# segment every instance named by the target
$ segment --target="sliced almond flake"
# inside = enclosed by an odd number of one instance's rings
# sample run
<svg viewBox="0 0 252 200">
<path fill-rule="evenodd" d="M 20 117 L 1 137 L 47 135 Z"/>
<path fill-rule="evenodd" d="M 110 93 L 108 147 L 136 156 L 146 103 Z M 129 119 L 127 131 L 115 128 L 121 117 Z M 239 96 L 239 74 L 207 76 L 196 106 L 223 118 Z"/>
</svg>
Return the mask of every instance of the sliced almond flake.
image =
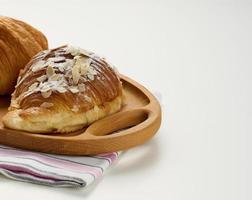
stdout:
<svg viewBox="0 0 252 200">
<path fill-rule="evenodd" d="M 81 58 L 83 58 L 83 56 L 77 55 L 76 56 L 75 55 L 73 59 L 75 60 L 75 61 Z"/>
<path fill-rule="evenodd" d="M 55 72 L 52 66 L 50 65 L 49 65 L 46 70 L 46 74 L 48 78 L 52 76 Z"/>
<path fill-rule="evenodd" d="M 44 83 L 40 82 L 39 86 L 38 87 L 40 90 L 44 85 Z"/>
<path fill-rule="evenodd" d="M 69 45 L 68 45 L 66 49 L 66 54 L 70 54 L 69 53 L 74 56 L 75 56 L 80 54 L 80 48 Z"/>
<path fill-rule="evenodd" d="M 59 80 L 66 81 L 65 76 L 65 74 L 59 74 Z"/>
<path fill-rule="evenodd" d="M 79 50 L 81 54 L 82 54 L 89 57 L 93 54 L 95 54 L 93 52 L 86 50 L 85 50 L 81 48 L 79 49 L 81 50 Z"/>
<path fill-rule="evenodd" d="M 74 92 L 74 94 L 79 92 L 79 89 L 76 87 L 69 87 L 69 89 L 73 94 Z"/>
<path fill-rule="evenodd" d="M 82 64 L 80 69 L 81 75 L 86 75 L 87 71 L 88 72 L 90 65 L 90 60 L 87 60 L 86 58 L 85 62 L 82 63 L 84 64 Z"/>
<path fill-rule="evenodd" d="M 20 95 L 24 98 L 34 93 L 35 91 L 36 90 L 32 91 L 27 91 L 21 94 L 23 95 Z"/>
<path fill-rule="evenodd" d="M 42 92 L 41 90 L 41 95 L 45 98 L 49 98 L 51 96 L 52 92 L 53 91 L 49 90 L 45 92 Z"/>
<path fill-rule="evenodd" d="M 85 90 L 85 85 L 83 83 L 79 83 L 81 84 L 78 84 L 78 88 L 80 92 L 84 92 Z"/>
<path fill-rule="evenodd" d="M 91 66 L 90 68 L 89 66 L 88 73 L 95 75 L 97 75 L 97 71 L 94 69 L 95 68 Z"/>
<path fill-rule="evenodd" d="M 90 67 L 86 64 L 84 65 L 82 65 L 81 68 L 81 75 L 86 75 L 87 71 L 88 71 L 88 67 Z"/>
<path fill-rule="evenodd" d="M 47 108 L 53 107 L 55 105 L 53 103 L 45 102 L 43 102 L 40 106 L 40 107 Z"/>
<path fill-rule="evenodd" d="M 72 76 L 72 71 L 66 71 L 65 76 L 69 78 Z"/>
<path fill-rule="evenodd" d="M 45 53 L 46 52 L 42 51 L 38 53 L 33 57 L 37 58 L 43 56 Z"/>
<path fill-rule="evenodd" d="M 78 112 L 79 111 L 79 107 L 75 105 L 74 105 L 72 109 L 70 109 L 74 112 Z"/>
<path fill-rule="evenodd" d="M 75 56 L 74 59 L 75 61 L 74 66 L 76 66 L 77 65 L 80 70 L 81 65 L 86 64 L 86 61 L 87 59 L 81 56 Z"/>
<path fill-rule="evenodd" d="M 76 71 L 73 71 L 72 74 L 73 78 L 73 82 L 75 85 L 78 84 L 80 76 L 80 73 Z"/>
<path fill-rule="evenodd" d="M 74 84 L 72 79 L 69 79 L 68 81 L 69 85 L 74 85 Z"/>
<path fill-rule="evenodd" d="M 57 74 L 58 78 L 57 81 L 58 79 L 59 84 L 64 82 L 65 80 L 64 75 L 62 74 Z"/>
<path fill-rule="evenodd" d="M 32 72 L 35 72 L 45 67 L 46 65 L 45 66 L 46 62 L 42 60 L 39 60 L 39 61 L 33 64 L 32 67 Z"/>
<path fill-rule="evenodd" d="M 59 62 L 61 63 L 55 63 L 52 65 L 54 69 L 64 68 L 64 62 Z"/>
<path fill-rule="evenodd" d="M 80 71 L 79 73 L 80 66 L 78 62 L 78 60 L 76 60 L 76 62 L 73 67 L 72 70 L 72 74 L 73 82 L 75 85 L 79 83 L 78 82 L 80 77 Z"/>
<path fill-rule="evenodd" d="M 74 65 L 65 65 L 64 68 L 65 71 L 71 71 L 73 66 Z"/>
<path fill-rule="evenodd" d="M 74 63 L 73 59 L 66 59 L 66 60 L 63 64 L 65 69 L 68 69 L 69 67 L 72 68 L 72 67 L 74 64 Z"/>
<path fill-rule="evenodd" d="M 15 86 L 16 89 L 20 84 L 21 82 L 21 76 L 19 76 L 17 80 L 17 84 Z"/>
<path fill-rule="evenodd" d="M 36 59 L 44 57 L 51 51 L 49 50 L 45 50 L 40 52 L 36 55 L 35 54 L 35 58 L 38 58 Z"/>
<path fill-rule="evenodd" d="M 53 75 L 49 77 L 48 81 L 58 81 L 60 76 L 58 75 L 60 74 L 53 74 Z"/>
<path fill-rule="evenodd" d="M 90 80 L 94 80 L 94 75 L 89 73 L 88 72 L 87 76 Z"/>
<path fill-rule="evenodd" d="M 33 83 L 31 86 L 30 85 L 28 90 L 30 91 L 34 91 L 37 87 L 39 84 L 40 83 L 37 82 Z"/>
<path fill-rule="evenodd" d="M 56 89 L 59 93 L 63 93 L 67 92 L 67 89 L 63 87 L 57 87 Z"/>
<path fill-rule="evenodd" d="M 97 75 L 97 72 L 91 65 L 88 70 L 87 76 L 90 80 L 94 80 L 94 76 Z"/>
<path fill-rule="evenodd" d="M 48 57 L 48 61 L 57 62 L 64 61 L 65 59 L 65 57 L 61 56 L 58 56 L 49 58 Z"/>
<path fill-rule="evenodd" d="M 62 65 L 60 66 L 58 66 L 58 68 L 60 72 L 64 72 L 64 66 Z"/>
<path fill-rule="evenodd" d="M 25 82 L 23 81 L 33 73 L 31 72 L 28 71 L 28 72 L 24 74 L 24 75 L 21 79 L 19 83 L 17 85 L 18 87 L 21 83 Z"/>
<path fill-rule="evenodd" d="M 74 72 L 75 73 L 77 73 L 78 70 L 78 74 L 82 75 L 85 75 L 88 70 L 89 64 L 87 61 L 87 59 L 83 57 L 79 56 L 76 56 L 74 57 L 75 63 L 73 67 L 72 72 L 73 76 L 75 76 Z M 77 77 L 78 76 L 80 75 L 77 75 Z"/>
<path fill-rule="evenodd" d="M 57 87 L 59 84 L 59 82 L 57 81 L 50 80 L 52 81 L 46 82 L 44 83 L 44 87 L 47 88 L 53 89 Z"/>
<path fill-rule="evenodd" d="M 56 64 L 50 60 L 47 60 L 45 64 L 47 66 L 52 66 L 52 67 Z"/>
<path fill-rule="evenodd" d="M 66 81 L 61 81 L 60 83 L 59 81 L 59 86 L 63 87 L 67 87 L 68 85 Z"/>
<path fill-rule="evenodd" d="M 47 85 L 45 84 L 39 87 L 39 88 L 41 92 L 46 92 L 50 90 L 50 87 Z"/>
<path fill-rule="evenodd" d="M 17 83 L 19 83 L 21 79 L 21 76 L 18 76 Z"/>
<path fill-rule="evenodd" d="M 47 76 L 45 75 L 43 75 L 39 77 L 36 79 L 40 82 L 44 82 L 47 78 Z"/>
</svg>

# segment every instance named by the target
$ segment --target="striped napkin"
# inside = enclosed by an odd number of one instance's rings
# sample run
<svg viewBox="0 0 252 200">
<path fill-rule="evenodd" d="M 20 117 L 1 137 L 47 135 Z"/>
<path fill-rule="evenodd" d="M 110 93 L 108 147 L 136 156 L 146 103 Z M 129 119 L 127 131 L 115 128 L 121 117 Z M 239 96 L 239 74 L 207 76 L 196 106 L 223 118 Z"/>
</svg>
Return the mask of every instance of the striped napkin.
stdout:
<svg viewBox="0 0 252 200">
<path fill-rule="evenodd" d="M 100 178 L 106 169 L 108 168 L 118 159 L 119 153 L 116 152 L 112 153 L 102 154 L 94 156 L 65 156 L 49 154 L 39 153 L 17 149 L 5 146 L 0 145 L 0 173 L 7 177 L 15 180 L 57 187 L 86 187 Z"/>
</svg>

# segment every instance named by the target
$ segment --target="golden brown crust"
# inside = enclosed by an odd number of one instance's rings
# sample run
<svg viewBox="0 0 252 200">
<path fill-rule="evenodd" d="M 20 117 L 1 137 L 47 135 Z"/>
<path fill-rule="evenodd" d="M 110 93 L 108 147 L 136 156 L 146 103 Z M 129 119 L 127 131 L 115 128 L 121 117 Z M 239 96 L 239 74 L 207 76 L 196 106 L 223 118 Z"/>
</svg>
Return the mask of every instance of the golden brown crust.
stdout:
<svg viewBox="0 0 252 200">
<path fill-rule="evenodd" d="M 51 133 L 55 132 L 59 133 L 71 132 L 82 128 L 93 122 L 110 114 L 117 112 L 121 108 L 122 102 L 122 97 L 118 95 L 114 100 L 105 103 L 101 106 L 95 106 L 91 109 L 85 112 L 80 112 L 76 113 L 69 110 L 67 111 L 63 109 L 55 110 L 51 110 L 46 108 L 36 107 L 32 107 L 24 110 L 22 109 L 17 109 L 10 111 L 4 116 L 3 121 L 4 125 L 9 128 L 36 133 Z"/>
<path fill-rule="evenodd" d="M 2 16 L 0 16 L 0 77 L 0 95 L 6 94 L 10 94 L 14 90 L 14 86 L 20 69 L 21 69 L 27 64 L 31 57 L 40 51 L 48 48 L 47 40 L 45 36 L 39 31 L 24 22 L 10 18 Z"/>
<path fill-rule="evenodd" d="M 117 111 L 121 108 L 122 102 L 122 86 L 119 77 L 116 72 L 108 62 L 104 59 L 99 57 L 93 53 L 77 48 L 70 46 L 63 46 L 58 48 L 42 52 L 35 56 L 26 66 L 22 71 L 16 86 L 16 89 L 12 95 L 12 99 L 8 114 L 4 117 L 3 121 L 6 127 L 34 132 L 47 132 L 54 131 L 59 132 L 76 130 L 85 126 L 100 118 Z M 51 120 L 51 123 L 44 123 L 45 119 Z M 54 119 L 57 117 L 62 116 L 62 119 Z M 75 119 L 74 121 L 69 119 Z"/>
</svg>

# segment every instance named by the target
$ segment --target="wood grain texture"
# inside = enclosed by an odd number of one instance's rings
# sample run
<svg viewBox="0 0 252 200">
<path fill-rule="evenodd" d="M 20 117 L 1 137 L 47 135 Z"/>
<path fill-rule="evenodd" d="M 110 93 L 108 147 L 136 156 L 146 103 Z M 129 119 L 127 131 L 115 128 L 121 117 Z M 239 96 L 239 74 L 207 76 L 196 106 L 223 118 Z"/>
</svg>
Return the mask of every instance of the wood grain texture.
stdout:
<svg viewBox="0 0 252 200">
<path fill-rule="evenodd" d="M 13 130 L 4 128 L 0 120 L 0 143 L 6 145 L 41 152 L 68 155 L 89 155 L 117 151 L 124 150 L 141 144 L 145 142 L 155 134 L 159 128 L 161 123 L 161 109 L 159 104 L 155 97 L 145 88 L 136 82 L 127 77 L 121 75 L 121 79 L 123 84 L 124 106 L 120 112 L 113 114 L 95 122 L 86 128 L 78 131 L 66 134 L 37 134 Z M 10 101 L 8 97 L 0 97 L 0 119 L 6 113 Z"/>
</svg>

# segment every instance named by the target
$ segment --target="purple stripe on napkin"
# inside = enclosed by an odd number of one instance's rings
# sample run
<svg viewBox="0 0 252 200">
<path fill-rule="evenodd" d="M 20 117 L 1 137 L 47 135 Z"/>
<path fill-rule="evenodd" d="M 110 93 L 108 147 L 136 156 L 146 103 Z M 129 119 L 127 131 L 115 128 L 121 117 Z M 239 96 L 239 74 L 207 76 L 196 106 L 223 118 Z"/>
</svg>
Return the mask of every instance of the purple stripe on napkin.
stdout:
<svg viewBox="0 0 252 200">
<path fill-rule="evenodd" d="M 29 151 L 17 149 L 0 145 L 0 173 L 5 176 L 10 178 L 16 180 L 46 185 L 60 187 L 85 187 L 89 185 L 102 176 L 103 172 L 115 161 L 118 159 L 118 153 L 109 153 L 93 156 L 65 156 L 31 152 Z"/>
</svg>

